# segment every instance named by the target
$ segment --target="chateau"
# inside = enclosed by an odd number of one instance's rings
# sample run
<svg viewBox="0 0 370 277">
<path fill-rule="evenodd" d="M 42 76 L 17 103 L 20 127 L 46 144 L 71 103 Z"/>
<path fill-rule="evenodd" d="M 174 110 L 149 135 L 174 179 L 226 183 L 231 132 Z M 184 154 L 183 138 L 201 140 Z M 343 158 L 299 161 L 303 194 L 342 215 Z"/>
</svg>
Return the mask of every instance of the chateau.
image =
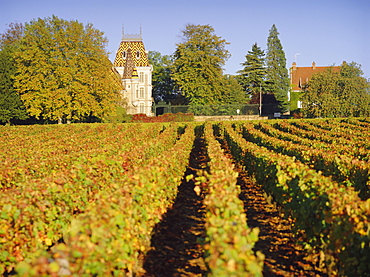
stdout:
<svg viewBox="0 0 370 277">
<path fill-rule="evenodd" d="M 126 110 L 128 114 L 145 114 L 148 116 L 152 116 L 152 105 L 153 101 L 152 94 L 152 66 L 149 64 L 148 53 L 145 49 L 142 39 L 141 31 L 140 34 L 126 34 L 122 33 L 122 39 L 114 61 L 114 67 L 120 75 L 124 89 L 122 93 L 127 105 Z"/>
</svg>

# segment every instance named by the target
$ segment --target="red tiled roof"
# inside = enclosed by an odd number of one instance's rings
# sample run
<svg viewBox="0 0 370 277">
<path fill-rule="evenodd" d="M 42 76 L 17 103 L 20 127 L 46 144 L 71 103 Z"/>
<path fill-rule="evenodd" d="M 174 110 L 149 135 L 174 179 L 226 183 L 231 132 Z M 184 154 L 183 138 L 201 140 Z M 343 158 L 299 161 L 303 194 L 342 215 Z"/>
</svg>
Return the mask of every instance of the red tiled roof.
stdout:
<svg viewBox="0 0 370 277">
<path fill-rule="evenodd" d="M 340 66 L 318 66 L 314 63 L 313 62 L 311 67 L 296 67 L 296 63 L 294 61 L 290 70 L 290 76 L 292 88 L 293 91 L 298 91 L 302 89 L 304 85 L 308 83 L 308 82 L 311 78 L 313 74 L 326 71 L 327 70 L 331 68 L 332 68 L 334 72 L 339 72 L 340 70 Z"/>
</svg>

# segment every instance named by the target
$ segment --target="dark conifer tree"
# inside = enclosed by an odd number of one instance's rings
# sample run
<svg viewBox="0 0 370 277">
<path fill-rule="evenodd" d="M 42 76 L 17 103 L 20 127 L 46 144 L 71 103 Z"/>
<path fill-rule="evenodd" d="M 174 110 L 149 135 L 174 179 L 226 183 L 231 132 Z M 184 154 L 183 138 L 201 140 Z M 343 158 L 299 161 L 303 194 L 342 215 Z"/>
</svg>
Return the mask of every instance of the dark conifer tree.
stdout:
<svg viewBox="0 0 370 277">
<path fill-rule="evenodd" d="M 264 66 L 265 61 L 264 58 L 265 55 L 263 50 L 255 43 L 252 47 L 252 50 L 247 52 L 249 53 L 246 56 L 246 61 L 240 65 L 244 66 L 243 70 L 238 71 L 239 75 L 239 82 L 242 86 L 247 95 L 251 98 L 251 102 L 259 102 L 260 90 L 264 90 L 265 84 L 266 70 Z"/>
<path fill-rule="evenodd" d="M 267 43 L 266 62 L 267 78 L 266 77 L 267 91 L 273 94 L 278 102 L 280 111 L 283 112 L 287 111 L 289 106 L 288 99 L 288 92 L 290 88 L 290 84 L 289 80 L 288 71 L 286 67 L 286 60 L 285 53 L 283 49 L 282 45 L 278 37 L 279 34 L 274 23 L 271 29 L 270 29 L 268 38 Z"/>
</svg>

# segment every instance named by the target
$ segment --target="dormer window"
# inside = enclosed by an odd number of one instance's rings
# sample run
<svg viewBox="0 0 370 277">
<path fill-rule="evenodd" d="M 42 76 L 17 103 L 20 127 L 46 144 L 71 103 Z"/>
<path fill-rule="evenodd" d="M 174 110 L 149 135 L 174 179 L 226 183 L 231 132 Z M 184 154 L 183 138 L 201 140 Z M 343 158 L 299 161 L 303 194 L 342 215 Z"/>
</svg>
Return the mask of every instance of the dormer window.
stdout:
<svg viewBox="0 0 370 277">
<path fill-rule="evenodd" d="M 136 58 L 139 59 L 140 57 L 140 51 L 137 51 L 136 54 Z"/>
<path fill-rule="evenodd" d="M 122 55 L 123 59 L 126 59 L 127 53 L 126 51 L 123 51 Z"/>
</svg>

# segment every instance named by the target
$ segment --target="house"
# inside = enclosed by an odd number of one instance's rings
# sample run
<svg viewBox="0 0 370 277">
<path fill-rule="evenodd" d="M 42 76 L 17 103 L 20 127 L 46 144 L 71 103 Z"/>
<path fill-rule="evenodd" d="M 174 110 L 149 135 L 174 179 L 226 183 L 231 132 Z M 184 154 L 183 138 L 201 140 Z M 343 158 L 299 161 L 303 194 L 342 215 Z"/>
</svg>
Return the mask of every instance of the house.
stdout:
<svg viewBox="0 0 370 277">
<path fill-rule="evenodd" d="M 304 89 L 304 87 L 309 81 L 315 73 L 319 73 L 331 69 L 336 72 L 340 71 L 340 66 L 316 66 L 316 62 L 312 62 L 312 65 L 309 67 L 297 67 L 296 62 L 293 62 L 290 71 L 291 92 L 288 96 L 289 101 L 292 103 L 291 107 L 291 111 L 297 108 L 301 108 L 301 102 L 298 100 L 300 92 Z"/>
<path fill-rule="evenodd" d="M 310 67 L 298 67 L 296 66 L 296 62 L 292 62 L 292 66 L 290 69 L 290 77 L 292 90 L 293 92 L 297 92 L 301 91 L 311 78 L 313 74 L 326 71 L 326 70 L 331 69 L 335 72 L 341 71 L 340 70 L 340 66 L 316 66 L 316 62 L 312 62 L 312 66 Z"/>
<path fill-rule="evenodd" d="M 141 32 L 138 34 L 122 34 L 122 39 L 113 64 L 115 69 L 119 74 L 122 80 L 123 88 L 124 88 L 122 93 L 127 105 L 126 110 L 128 114 L 145 114 L 148 116 L 153 116 L 152 109 L 152 104 L 154 101 L 152 95 L 152 66 L 149 64 L 148 53 L 145 49 Z"/>
</svg>

